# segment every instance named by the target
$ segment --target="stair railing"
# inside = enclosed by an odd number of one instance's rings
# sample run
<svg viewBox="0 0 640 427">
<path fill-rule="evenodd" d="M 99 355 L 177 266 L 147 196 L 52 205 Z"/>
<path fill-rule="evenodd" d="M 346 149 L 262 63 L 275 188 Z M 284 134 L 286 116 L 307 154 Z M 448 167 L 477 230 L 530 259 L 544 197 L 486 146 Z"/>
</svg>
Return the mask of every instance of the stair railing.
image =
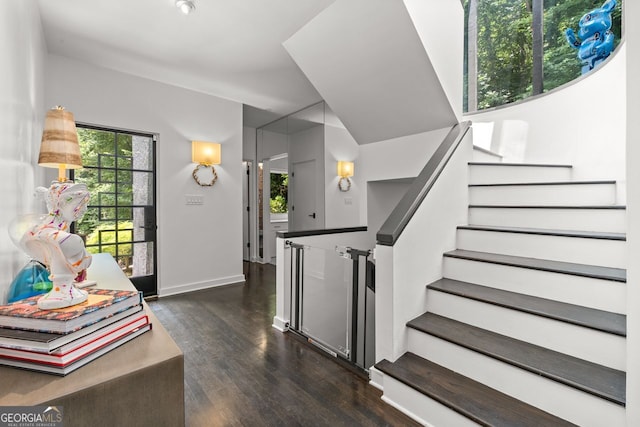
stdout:
<svg viewBox="0 0 640 427">
<path fill-rule="evenodd" d="M 379 230 L 376 236 L 378 245 L 393 246 L 433 186 L 471 127 L 470 120 L 454 125 L 415 180 Z"/>
<path fill-rule="evenodd" d="M 443 265 L 442 254 L 455 248 L 456 240 L 455 228 L 468 222 L 468 163 L 471 159 L 472 149 L 472 134 L 469 121 L 453 126 L 378 232 L 375 251 L 376 267 L 376 358 L 394 361 L 406 351 L 409 339 L 406 329 L 406 322 L 423 313 L 427 306 L 425 284 L 441 278 Z"/>
</svg>

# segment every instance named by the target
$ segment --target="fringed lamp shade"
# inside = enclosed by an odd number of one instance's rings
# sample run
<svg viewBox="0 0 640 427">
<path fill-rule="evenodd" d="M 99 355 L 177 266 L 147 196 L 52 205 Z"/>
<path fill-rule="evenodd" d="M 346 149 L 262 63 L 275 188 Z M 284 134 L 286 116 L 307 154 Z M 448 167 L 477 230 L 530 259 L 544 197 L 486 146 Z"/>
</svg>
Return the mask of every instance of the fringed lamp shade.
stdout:
<svg viewBox="0 0 640 427">
<path fill-rule="evenodd" d="M 58 106 L 48 111 L 45 120 L 38 162 L 40 166 L 55 168 L 59 168 L 59 176 L 58 180 L 62 182 L 66 180 L 65 173 L 66 168 L 72 169 L 81 168 L 82 164 L 75 123 L 73 113 Z"/>
</svg>

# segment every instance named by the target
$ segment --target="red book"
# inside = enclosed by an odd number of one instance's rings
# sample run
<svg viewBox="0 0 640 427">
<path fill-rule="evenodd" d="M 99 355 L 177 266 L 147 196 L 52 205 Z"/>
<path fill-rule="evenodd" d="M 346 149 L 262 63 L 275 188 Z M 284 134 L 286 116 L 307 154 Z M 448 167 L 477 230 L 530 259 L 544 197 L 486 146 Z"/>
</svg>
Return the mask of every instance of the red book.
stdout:
<svg viewBox="0 0 640 427">
<path fill-rule="evenodd" d="M 0 328 L 0 347 L 16 349 L 42 353 L 51 353 L 69 345 L 75 341 L 80 339 L 99 330 L 97 333 L 103 334 L 117 328 L 128 321 L 128 317 L 139 313 L 144 310 L 140 304 L 113 315 L 84 328 L 68 334 L 59 334 L 7 328 Z"/>
<path fill-rule="evenodd" d="M 57 350 L 50 354 L 17 349 L 0 348 L 0 359 L 9 359 L 27 362 L 38 363 L 60 367 L 65 367 L 72 364 L 94 352 L 103 348 L 125 336 L 132 332 L 149 325 L 149 318 L 143 314 L 127 318 L 127 322 L 115 329 L 104 333 L 97 332 L 87 336 Z"/>
<path fill-rule="evenodd" d="M 151 329 L 151 322 L 146 325 L 137 328 L 103 343 L 92 351 L 90 351 L 80 357 L 76 357 L 73 361 L 58 363 L 43 363 L 36 361 L 25 360 L 16 358 L 8 358 L 0 357 L 0 365 L 11 366 L 36 371 L 54 374 L 63 376 L 68 374 L 107 353 L 111 351 Z"/>
<path fill-rule="evenodd" d="M 35 296 L 8 304 L 0 307 L 0 327 L 63 334 L 71 333 L 134 306 L 142 304 L 142 294 L 137 291 L 109 290 L 104 289 L 86 289 L 88 296 L 87 301 L 70 307 L 52 310 L 43 310 L 38 308 L 37 301 L 41 296 Z"/>
</svg>

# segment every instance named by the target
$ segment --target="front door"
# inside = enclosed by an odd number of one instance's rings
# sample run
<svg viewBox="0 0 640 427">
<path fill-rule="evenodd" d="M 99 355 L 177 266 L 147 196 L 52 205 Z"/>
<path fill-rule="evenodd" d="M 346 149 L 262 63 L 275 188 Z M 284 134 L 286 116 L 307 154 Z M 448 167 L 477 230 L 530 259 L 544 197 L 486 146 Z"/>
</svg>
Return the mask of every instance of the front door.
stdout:
<svg viewBox="0 0 640 427">
<path fill-rule="evenodd" d="M 92 253 L 106 252 L 111 254 L 137 289 L 143 291 L 145 296 L 157 294 L 156 260 L 157 256 L 156 232 L 155 181 L 155 135 L 109 129 L 77 124 L 77 130 L 84 168 L 73 171 L 72 179 L 87 185 L 91 195 L 88 209 L 83 218 L 75 223 L 75 232 L 85 238 L 87 250 Z"/>
</svg>

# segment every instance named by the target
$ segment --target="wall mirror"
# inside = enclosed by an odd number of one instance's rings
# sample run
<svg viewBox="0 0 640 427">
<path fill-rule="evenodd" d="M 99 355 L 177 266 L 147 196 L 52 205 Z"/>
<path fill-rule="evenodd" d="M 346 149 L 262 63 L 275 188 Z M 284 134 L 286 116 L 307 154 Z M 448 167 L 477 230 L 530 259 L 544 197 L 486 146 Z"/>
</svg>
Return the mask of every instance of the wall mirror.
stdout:
<svg viewBox="0 0 640 427">
<path fill-rule="evenodd" d="M 270 262 L 271 252 L 275 250 L 275 234 L 279 231 L 294 231 L 324 228 L 324 134 L 325 102 L 320 102 L 260 127 L 256 131 L 256 156 L 258 160 L 258 235 L 259 239 L 258 254 L 263 261 Z"/>
</svg>

